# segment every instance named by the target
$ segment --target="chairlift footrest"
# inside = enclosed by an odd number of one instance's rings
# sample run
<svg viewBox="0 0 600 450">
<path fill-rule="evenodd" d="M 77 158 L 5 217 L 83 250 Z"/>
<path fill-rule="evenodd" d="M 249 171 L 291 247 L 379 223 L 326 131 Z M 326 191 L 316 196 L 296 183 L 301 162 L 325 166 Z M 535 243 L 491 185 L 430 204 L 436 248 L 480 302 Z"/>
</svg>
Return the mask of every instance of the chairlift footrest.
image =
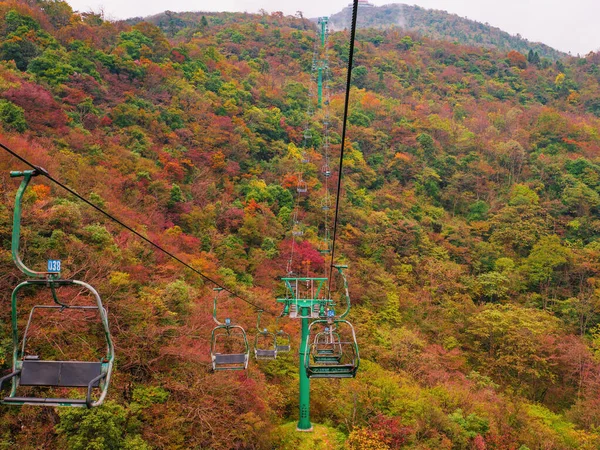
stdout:
<svg viewBox="0 0 600 450">
<path fill-rule="evenodd" d="M 12 405 L 32 405 L 55 406 L 64 406 L 87 407 L 87 403 L 85 399 L 50 398 L 21 397 L 6 397 L 2 402 L 3 404 Z"/>
</svg>

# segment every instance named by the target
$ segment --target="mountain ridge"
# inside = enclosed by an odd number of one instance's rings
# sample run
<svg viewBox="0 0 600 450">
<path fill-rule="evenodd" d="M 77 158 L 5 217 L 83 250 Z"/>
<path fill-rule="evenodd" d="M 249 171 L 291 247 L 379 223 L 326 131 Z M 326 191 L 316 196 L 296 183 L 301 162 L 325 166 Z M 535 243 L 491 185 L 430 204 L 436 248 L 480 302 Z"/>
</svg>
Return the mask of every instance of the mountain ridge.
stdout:
<svg viewBox="0 0 600 450">
<path fill-rule="evenodd" d="M 394 3 L 380 6 L 361 7 L 357 20 L 357 27 L 362 28 L 381 28 L 398 27 L 408 32 L 415 32 L 436 39 L 453 41 L 465 45 L 473 45 L 488 48 L 495 48 L 502 51 L 515 50 L 526 54 L 530 51 L 537 52 L 539 56 L 555 60 L 564 58 L 567 54 L 540 42 L 532 42 L 518 35 L 514 36 L 498 28 L 487 23 L 483 23 L 442 10 L 424 8 L 416 5 L 413 6 L 401 3 Z M 352 8 L 349 6 L 328 17 L 334 29 L 342 29 L 350 27 Z"/>
</svg>

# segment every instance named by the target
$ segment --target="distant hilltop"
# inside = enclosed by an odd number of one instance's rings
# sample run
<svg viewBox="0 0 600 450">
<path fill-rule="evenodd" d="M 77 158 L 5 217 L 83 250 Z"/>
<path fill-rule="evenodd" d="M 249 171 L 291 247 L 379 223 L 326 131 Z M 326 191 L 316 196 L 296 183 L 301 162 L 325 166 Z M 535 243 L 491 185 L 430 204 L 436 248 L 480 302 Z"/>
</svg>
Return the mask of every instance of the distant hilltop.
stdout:
<svg viewBox="0 0 600 450">
<path fill-rule="evenodd" d="M 451 41 L 466 45 L 494 48 L 505 51 L 516 50 L 522 53 L 526 54 L 531 50 L 540 56 L 555 60 L 563 58 L 566 54 L 542 43 L 529 41 L 518 35 L 514 36 L 495 27 L 440 10 L 429 9 L 403 4 L 391 4 L 378 7 L 365 0 L 359 0 L 360 13 L 357 18 L 358 28 L 386 28 L 395 26 L 435 39 Z M 350 27 L 352 8 L 352 3 L 346 8 L 330 17 L 330 25 L 332 29 L 342 29 Z"/>
</svg>

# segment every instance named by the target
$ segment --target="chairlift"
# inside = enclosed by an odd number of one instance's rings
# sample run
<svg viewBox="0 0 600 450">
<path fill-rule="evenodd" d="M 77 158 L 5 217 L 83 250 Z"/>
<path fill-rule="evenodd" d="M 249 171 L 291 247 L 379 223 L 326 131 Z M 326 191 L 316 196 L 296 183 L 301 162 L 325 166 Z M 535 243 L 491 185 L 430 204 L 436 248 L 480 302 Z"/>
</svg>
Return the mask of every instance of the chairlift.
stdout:
<svg viewBox="0 0 600 450">
<path fill-rule="evenodd" d="M 307 193 L 308 191 L 308 187 L 307 183 L 303 180 L 302 179 L 298 181 L 297 188 L 297 192 L 300 193 Z"/>
<path fill-rule="evenodd" d="M 315 362 L 320 363 L 340 363 L 343 354 L 340 335 L 329 327 L 325 327 L 323 331 L 316 334 L 314 338 L 314 353 L 313 357 Z"/>
<path fill-rule="evenodd" d="M 328 238 L 329 234 L 327 231 L 326 237 L 320 240 L 318 245 L 318 249 L 319 253 L 323 255 L 327 255 L 331 253 L 331 243 L 329 237 Z"/>
<path fill-rule="evenodd" d="M 335 318 L 314 320 L 309 326 L 309 338 L 306 343 L 304 363 L 308 378 L 352 378 L 356 376 L 360 361 L 358 346 L 354 329 L 351 323 L 343 319 Z"/>
<path fill-rule="evenodd" d="M 214 371 L 227 370 L 243 370 L 247 369 L 250 350 L 245 330 L 241 326 L 233 324 L 230 318 L 226 318 L 224 323 L 217 320 L 217 299 L 222 288 L 214 288 L 215 293 L 213 311 L 213 319 L 218 325 L 211 331 L 211 353 L 212 367 Z"/>
<path fill-rule="evenodd" d="M 290 335 L 282 330 L 280 330 L 276 332 L 277 351 L 279 353 L 289 352 L 291 349 L 291 339 Z"/>
<path fill-rule="evenodd" d="M 294 221 L 294 223 L 292 229 L 292 235 L 297 237 L 299 236 L 303 236 L 304 232 L 302 228 L 300 223 L 298 221 Z"/>
<path fill-rule="evenodd" d="M 19 254 L 20 228 L 22 197 L 32 177 L 45 173 L 44 169 L 39 169 L 10 173 L 10 177 L 24 177 L 16 195 L 12 239 L 12 253 L 15 264 L 25 275 L 34 278 L 21 283 L 13 290 L 11 298 L 11 316 L 13 343 L 13 357 L 12 372 L 0 379 L 0 391 L 5 382 L 11 380 L 12 384 L 9 396 L 3 399 L 1 403 L 9 405 L 31 405 L 84 407 L 91 408 L 101 405 L 105 400 L 110 383 L 114 360 L 114 350 L 108 322 L 107 312 L 97 291 L 87 283 L 78 280 L 60 279 L 60 261 L 52 260 L 48 262 L 48 272 L 39 272 L 29 269 L 22 261 Z M 62 311 L 69 310 L 94 310 L 98 312 L 106 344 L 106 354 L 98 361 L 88 361 L 74 360 L 64 361 L 43 359 L 38 355 L 26 355 L 28 335 L 35 311 L 50 309 Z M 19 291 L 28 286 L 50 288 L 54 304 L 35 305 L 31 310 L 21 340 L 19 337 L 17 308 Z M 86 398 L 54 398 L 34 396 L 17 396 L 20 386 L 56 388 L 86 388 Z M 60 301 L 57 296 L 56 288 L 62 286 L 78 286 L 89 292 L 95 301 L 92 305 L 69 305 Z"/>
<path fill-rule="evenodd" d="M 255 337 L 254 345 L 255 359 L 260 360 L 274 360 L 277 356 L 277 340 L 276 335 L 265 328 L 261 329 L 260 326 L 260 318 L 263 311 L 261 309 L 258 313 L 257 322 L 257 328 L 258 332 Z"/>
</svg>

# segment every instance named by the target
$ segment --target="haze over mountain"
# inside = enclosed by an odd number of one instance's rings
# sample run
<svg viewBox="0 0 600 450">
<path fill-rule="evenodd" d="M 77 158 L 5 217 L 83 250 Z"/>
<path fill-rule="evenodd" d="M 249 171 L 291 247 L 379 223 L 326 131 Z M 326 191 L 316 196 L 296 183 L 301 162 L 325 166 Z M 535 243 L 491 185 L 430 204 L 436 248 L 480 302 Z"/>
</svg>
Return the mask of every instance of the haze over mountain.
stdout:
<svg viewBox="0 0 600 450">
<path fill-rule="evenodd" d="M 504 51 L 515 50 L 526 54 L 531 50 L 538 53 L 542 57 L 557 59 L 567 55 L 540 42 L 531 42 L 518 35 L 514 36 L 496 27 L 471 20 L 444 11 L 424 8 L 400 3 L 381 6 L 361 6 L 357 19 L 358 26 L 362 28 L 381 28 L 396 27 L 436 39 L 441 39 L 468 45 L 472 45 L 498 49 Z M 351 7 L 346 7 L 341 11 L 330 16 L 331 25 L 334 29 L 347 28 L 351 22 Z"/>
</svg>

